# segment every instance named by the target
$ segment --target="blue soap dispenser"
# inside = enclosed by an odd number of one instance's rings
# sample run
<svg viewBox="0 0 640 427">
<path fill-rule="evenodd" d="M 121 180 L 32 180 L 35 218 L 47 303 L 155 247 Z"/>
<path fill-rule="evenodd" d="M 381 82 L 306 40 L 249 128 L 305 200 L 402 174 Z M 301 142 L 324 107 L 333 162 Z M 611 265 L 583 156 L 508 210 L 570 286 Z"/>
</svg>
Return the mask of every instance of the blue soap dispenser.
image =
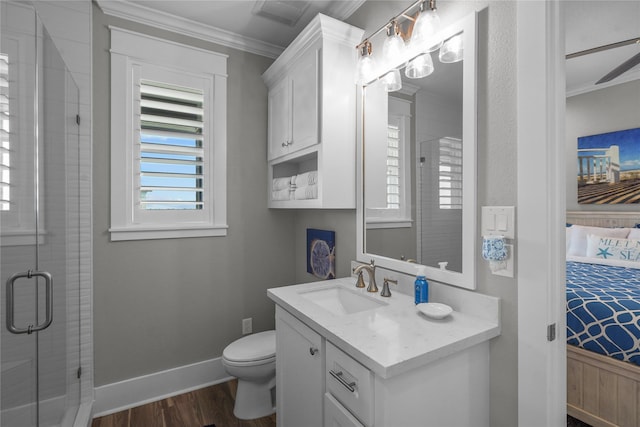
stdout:
<svg viewBox="0 0 640 427">
<path fill-rule="evenodd" d="M 419 267 L 417 275 L 414 283 L 415 297 L 415 304 L 426 303 L 428 302 L 428 283 L 426 279 L 426 272 L 425 267 Z"/>
</svg>

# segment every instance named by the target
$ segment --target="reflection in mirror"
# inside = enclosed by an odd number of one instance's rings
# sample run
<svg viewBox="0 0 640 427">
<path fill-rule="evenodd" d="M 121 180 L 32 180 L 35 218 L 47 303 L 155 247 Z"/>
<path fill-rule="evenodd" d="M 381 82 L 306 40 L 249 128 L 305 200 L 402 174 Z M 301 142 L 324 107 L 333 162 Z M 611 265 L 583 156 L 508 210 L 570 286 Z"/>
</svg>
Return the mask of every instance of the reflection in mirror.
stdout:
<svg viewBox="0 0 640 427">
<path fill-rule="evenodd" d="M 362 117 L 362 178 L 363 196 L 359 218 L 362 225 L 360 261 L 368 262 L 373 259 L 379 266 L 414 274 L 418 264 L 427 266 L 428 278 L 469 288 L 475 288 L 475 96 L 475 14 L 446 28 L 440 33 L 444 43 L 439 50 L 429 54 L 433 68 L 425 77 L 413 78 L 417 71 L 400 67 L 401 89 L 390 88 L 383 76 L 363 86 L 361 111 Z M 379 75 L 384 76 L 388 70 L 379 69 Z M 404 64 L 415 64 L 408 57 Z"/>
</svg>

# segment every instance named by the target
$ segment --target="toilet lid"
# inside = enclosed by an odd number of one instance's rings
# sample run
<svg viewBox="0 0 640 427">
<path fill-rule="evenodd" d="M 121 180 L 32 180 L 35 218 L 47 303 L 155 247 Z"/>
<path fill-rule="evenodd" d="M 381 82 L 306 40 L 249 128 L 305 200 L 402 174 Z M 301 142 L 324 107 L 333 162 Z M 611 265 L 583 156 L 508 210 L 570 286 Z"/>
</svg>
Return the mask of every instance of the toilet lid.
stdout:
<svg viewBox="0 0 640 427">
<path fill-rule="evenodd" d="M 223 357 L 228 360 L 239 362 L 248 362 L 261 360 L 274 357 L 276 350 L 275 330 L 272 330 L 249 335 L 239 339 L 233 342 L 226 347 L 223 352 Z"/>
</svg>

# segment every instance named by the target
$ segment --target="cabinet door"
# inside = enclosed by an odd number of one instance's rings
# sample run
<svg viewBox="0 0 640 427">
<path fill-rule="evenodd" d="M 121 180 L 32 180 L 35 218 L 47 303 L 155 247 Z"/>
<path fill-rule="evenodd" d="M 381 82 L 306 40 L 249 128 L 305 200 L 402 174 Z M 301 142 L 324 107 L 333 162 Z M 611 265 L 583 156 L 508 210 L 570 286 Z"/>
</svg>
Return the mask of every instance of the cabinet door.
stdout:
<svg viewBox="0 0 640 427">
<path fill-rule="evenodd" d="M 287 153 L 291 142 L 291 123 L 290 118 L 291 114 L 290 109 L 291 104 L 290 99 L 290 79 L 285 78 L 271 88 L 268 95 L 268 159 L 271 160 Z"/>
<path fill-rule="evenodd" d="M 325 395 L 324 409 L 325 427 L 365 427 L 361 423 L 332 396 L 328 392 Z"/>
<path fill-rule="evenodd" d="M 291 111 L 292 115 L 292 144 L 289 148 L 290 152 L 299 150 L 319 142 L 319 97 L 318 52 L 316 49 L 310 49 L 297 61 L 291 71 L 292 105 Z"/>
<path fill-rule="evenodd" d="M 276 310 L 276 383 L 277 425 L 281 427 L 321 427 L 323 423 L 323 397 L 324 391 L 323 364 L 324 350 L 321 336 L 309 328 L 277 305 Z"/>
</svg>

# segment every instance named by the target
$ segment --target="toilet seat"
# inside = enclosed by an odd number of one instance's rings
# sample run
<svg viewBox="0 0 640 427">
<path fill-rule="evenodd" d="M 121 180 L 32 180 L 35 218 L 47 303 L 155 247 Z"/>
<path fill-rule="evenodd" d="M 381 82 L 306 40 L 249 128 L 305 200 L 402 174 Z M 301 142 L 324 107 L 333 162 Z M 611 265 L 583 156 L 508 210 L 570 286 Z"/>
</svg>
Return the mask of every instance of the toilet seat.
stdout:
<svg viewBox="0 0 640 427">
<path fill-rule="evenodd" d="M 272 330 L 249 335 L 239 339 L 233 342 L 226 347 L 223 352 L 223 357 L 226 361 L 236 365 L 243 364 L 261 364 L 268 363 L 275 360 L 276 344 L 275 335 L 275 331 Z"/>
</svg>

